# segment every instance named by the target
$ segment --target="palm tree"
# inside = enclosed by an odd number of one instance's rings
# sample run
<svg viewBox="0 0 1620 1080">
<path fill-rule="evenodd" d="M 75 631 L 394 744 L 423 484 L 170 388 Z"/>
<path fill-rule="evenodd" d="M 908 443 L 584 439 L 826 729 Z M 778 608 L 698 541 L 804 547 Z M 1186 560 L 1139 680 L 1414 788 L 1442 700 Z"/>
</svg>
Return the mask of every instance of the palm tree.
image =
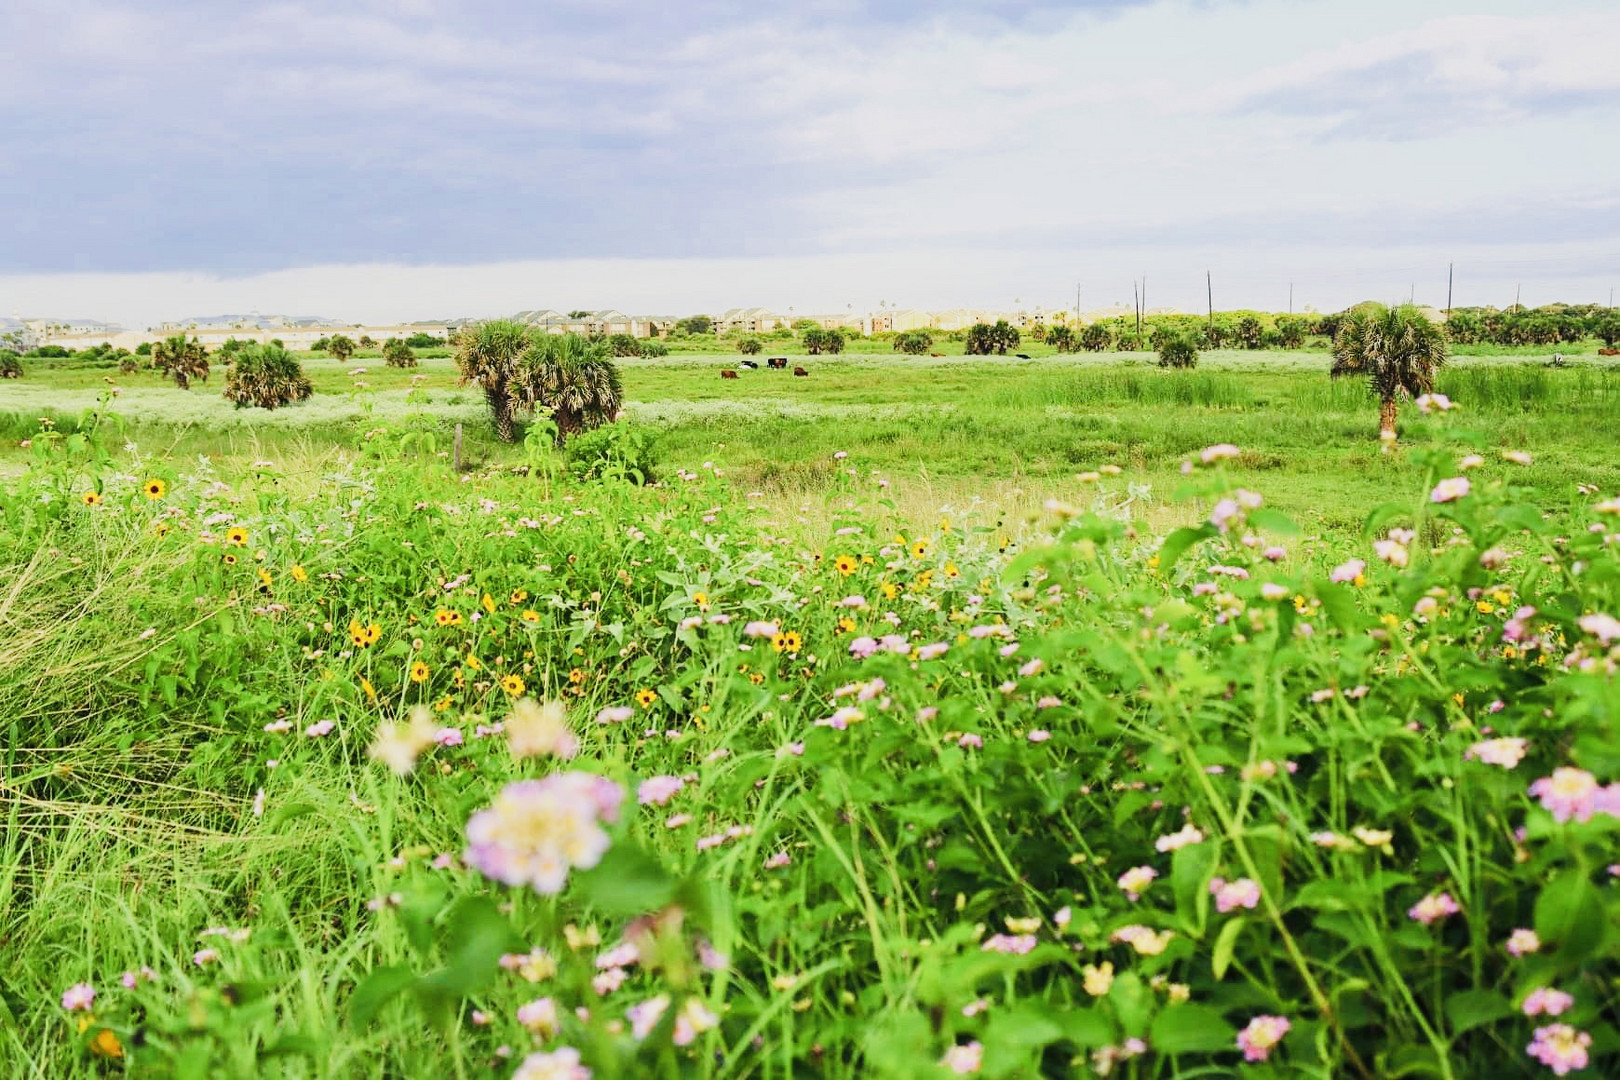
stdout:
<svg viewBox="0 0 1620 1080">
<path fill-rule="evenodd" d="M 152 366 L 165 375 L 173 378 L 180 390 L 188 389 L 190 380 L 196 378 L 206 382 L 209 372 L 206 349 L 194 338 L 188 339 L 183 332 L 153 344 L 151 352 Z"/>
<path fill-rule="evenodd" d="M 558 336 L 552 335 L 536 338 L 522 359 L 513 382 L 519 402 L 525 406 L 548 411 L 556 428 L 556 443 L 560 447 L 569 436 L 597 427 L 614 419 L 622 405 L 623 393 L 619 371 L 603 343 L 590 343 L 575 333 Z"/>
<path fill-rule="evenodd" d="M 520 360 L 531 346 L 531 330 L 524 325 L 511 319 L 496 319 L 464 326 L 456 338 L 456 360 L 460 374 L 460 385 L 475 381 L 482 388 L 490 409 L 493 426 L 498 438 L 505 442 L 515 442 L 514 409 L 520 404 L 514 379 Z"/>
<path fill-rule="evenodd" d="M 312 382 L 303 374 L 300 364 L 280 344 L 269 343 L 258 345 L 249 345 L 238 351 L 227 370 L 224 396 L 238 408 L 253 406 L 269 410 L 309 398 L 312 393 Z"/>
<path fill-rule="evenodd" d="M 355 342 L 341 334 L 332 337 L 328 342 L 326 351 L 341 363 L 346 363 L 355 350 Z"/>
<path fill-rule="evenodd" d="M 1331 376 L 1362 375 L 1368 377 L 1370 388 L 1380 403 L 1380 438 L 1394 441 L 1398 396 L 1414 397 L 1434 391 L 1436 372 L 1447 362 L 1447 340 L 1442 328 L 1425 317 L 1412 304 L 1390 308 L 1370 302 L 1357 307 L 1343 319 L 1333 343 Z"/>
</svg>

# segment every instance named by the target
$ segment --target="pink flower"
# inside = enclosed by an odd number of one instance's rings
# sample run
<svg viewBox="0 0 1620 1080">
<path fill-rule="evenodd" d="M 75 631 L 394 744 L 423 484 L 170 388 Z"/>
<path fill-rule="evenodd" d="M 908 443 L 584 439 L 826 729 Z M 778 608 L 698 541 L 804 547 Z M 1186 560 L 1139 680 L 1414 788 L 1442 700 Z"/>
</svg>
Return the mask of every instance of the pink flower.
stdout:
<svg viewBox="0 0 1620 1080">
<path fill-rule="evenodd" d="M 529 885 L 542 895 L 560 892 L 571 868 L 588 869 L 596 865 L 612 843 L 600 824 L 616 822 L 625 792 L 619 785 L 606 778 L 582 772 L 567 772 L 507 784 L 491 806 L 472 815 L 466 825 L 467 848 L 463 857 L 465 864 L 487 876 L 510 886 Z"/>
<path fill-rule="evenodd" d="M 1048 695 L 1040 698 L 1036 703 L 1036 708 L 1042 710 L 1059 707 L 1062 705 L 1061 699 L 1055 696 Z"/>
<path fill-rule="evenodd" d="M 1044 667 L 1043 661 L 1038 657 L 1032 659 L 1023 665 L 1018 670 L 1018 674 L 1022 677 L 1031 677 L 1041 672 Z"/>
<path fill-rule="evenodd" d="M 1026 737 L 1029 742 L 1038 744 L 1047 741 L 1052 737 L 1049 731 L 1042 729 L 1035 729 L 1028 732 Z"/>
<path fill-rule="evenodd" d="M 625 722 L 633 716 L 633 709 L 628 706 L 618 706 L 614 707 L 605 707 L 596 714 L 596 721 L 600 724 L 612 724 Z"/>
<path fill-rule="evenodd" d="M 1229 882 L 1217 877 L 1211 880 L 1209 888 L 1216 901 L 1217 911 L 1223 915 L 1240 906 L 1252 910 L 1257 906 L 1261 897 L 1260 889 L 1257 883 L 1251 879 L 1244 878 Z"/>
<path fill-rule="evenodd" d="M 1582 630 L 1599 638 L 1600 642 L 1606 646 L 1620 637 L 1620 620 L 1603 613 L 1580 616 L 1577 622 Z"/>
<path fill-rule="evenodd" d="M 435 743 L 442 747 L 454 747 L 462 745 L 464 741 L 463 733 L 458 728 L 445 726 L 438 729 L 434 736 Z"/>
<path fill-rule="evenodd" d="M 1505 948 L 1513 957 L 1519 957 L 1527 953 L 1533 953 L 1539 951 L 1541 943 L 1538 935 L 1534 930 L 1526 928 L 1518 928 L 1513 931 L 1506 943 Z"/>
<path fill-rule="evenodd" d="M 967 1075 L 979 1072 L 982 1065 L 983 1048 L 981 1043 L 974 1041 L 966 1044 L 953 1046 L 947 1050 L 938 1064 L 955 1075 Z"/>
<path fill-rule="evenodd" d="M 1456 477 L 1442 480 L 1435 486 L 1430 495 L 1431 502 L 1438 504 L 1454 502 L 1467 496 L 1471 490 L 1471 482 L 1465 477 Z"/>
<path fill-rule="evenodd" d="M 1592 1041 L 1590 1034 L 1575 1029 L 1567 1024 L 1555 1024 L 1535 1029 L 1534 1041 L 1527 1046 L 1527 1054 L 1553 1070 L 1556 1075 L 1563 1076 L 1572 1071 L 1586 1068 L 1589 1063 L 1588 1049 Z"/>
<path fill-rule="evenodd" d="M 1207 447 L 1200 452 L 1200 460 L 1205 465 L 1211 465 L 1220 461 L 1238 457 L 1240 453 L 1239 449 L 1233 444 L 1222 443 Z"/>
<path fill-rule="evenodd" d="M 1526 739 L 1515 737 L 1504 737 L 1481 741 L 1471 746 L 1464 754 L 1465 760 L 1477 760 L 1485 764 L 1500 766 L 1505 769 L 1512 769 L 1522 760 L 1527 751 L 1528 744 Z"/>
<path fill-rule="evenodd" d="M 304 735 L 308 737 L 322 737 L 331 732 L 335 726 L 334 721 L 327 719 L 310 724 L 304 731 Z"/>
<path fill-rule="evenodd" d="M 1285 1017 L 1268 1015 L 1254 1017 L 1237 1037 L 1237 1046 L 1243 1051 L 1246 1062 L 1259 1062 L 1267 1060 L 1270 1052 L 1283 1038 L 1291 1028 L 1291 1022 Z"/>
<path fill-rule="evenodd" d="M 779 627 L 775 622 L 765 621 L 750 621 L 744 625 L 744 636 L 752 638 L 773 638 L 779 633 Z"/>
<path fill-rule="evenodd" d="M 788 852 L 782 851 L 769 856 L 765 861 L 764 866 L 767 869 L 775 869 L 787 866 L 791 863 L 791 858 Z"/>
<path fill-rule="evenodd" d="M 1353 582 L 1365 573 L 1366 563 L 1360 559 L 1351 559 L 1333 569 L 1330 574 L 1330 581 L 1337 583 Z"/>
<path fill-rule="evenodd" d="M 983 741 L 981 736 L 973 733 L 967 733 L 962 735 L 958 741 L 958 745 L 963 748 L 970 748 L 977 749 L 983 747 Z"/>
<path fill-rule="evenodd" d="M 1120 876 L 1117 882 L 1119 888 L 1125 892 L 1129 900 L 1136 901 L 1158 875 L 1156 870 L 1147 866 L 1139 866 L 1128 870 Z"/>
<path fill-rule="evenodd" d="M 637 790 L 638 804 L 643 805 L 664 805 L 684 787 L 684 779 L 674 776 L 655 776 L 641 782 Z"/>
<path fill-rule="evenodd" d="M 556 1005 L 553 999 L 548 997 L 537 999 L 522 1005 L 517 1009 L 516 1018 L 522 1026 L 543 1038 L 550 1038 L 556 1033 L 558 1026 L 558 1015 Z"/>
<path fill-rule="evenodd" d="M 62 994 L 61 1003 L 63 1009 L 70 1011 L 90 1011 L 97 993 L 89 983 L 80 983 L 72 986 Z"/>
<path fill-rule="evenodd" d="M 565 1046 L 550 1052 L 529 1054 L 513 1074 L 511 1080 L 591 1080 L 592 1070 L 581 1063 L 581 1056 L 577 1049 Z"/>
<path fill-rule="evenodd" d="M 1155 844 L 1156 850 L 1162 853 L 1172 852 L 1193 844 L 1202 842 L 1206 837 L 1200 829 L 1188 823 L 1176 832 L 1159 837 Z"/>
<path fill-rule="evenodd" d="M 910 644 L 903 635 L 891 634 L 880 639 L 879 644 L 887 651 L 904 656 L 910 652 Z"/>
<path fill-rule="evenodd" d="M 857 609 L 864 608 L 868 605 L 864 596 L 857 594 L 846 596 L 839 602 L 839 606 Z"/>
<path fill-rule="evenodd" d="M 1549 987 L 1542 987 L 1531 992 L 1522 1003 L 1521 1008 L 1525 1016 L 1536 1016 L 1541 1015 L 1558 1016 L 1574 1006 L 1574 997 L 1565 992 Z"/>
<path fill-rule="evenodd" d="M 195 952 L 192 959 L 195 966 L 202 967 L 218 961 L 220 957 L 218 950 L 211 948 L 205 948 Z"/>
<path fill-rule="evenodd" d="M 866 659 L 878 651 L 878 642 L 870 636 L 863 636 L 852 640 L 849 646 L 849 652 L 854 659 Z"/>
<path fill-rule="evenodd" d="M 1428 894 L 1407 912 L 1410 918 L 1427 926 L 1437 921 L 1460 912 L 1460 905 L 1446 892 Z"/>
<path fill-rule="evenodd" d="M 1543 807 L 1551 813 L 1555 821 L 1566 822 L 1572 818 L 1580 823 L 1590 819 L 1596 811 L 1599 786 L 1591 773 L 1573 768 L 1561 767 L 1554 770 L 1551 776 L 1539 779 L 1530 785 L 1529 794 L 1538 797 Z"/>
<path fill-rule="evenodd" d="M 1287 556 L 1286 549 L 1280 546 L 1272 545 L 1265 548 L 1262 552 L 1262 556 L 1268 560 L 1273 562 L 1280 561 Z"/>
<path fill-rule="evenodd" d="M 916 654 L 919 660 L 932 660 L 944 654 L 950 646 L 946 643 L 933 643 L 918 647 Z"/>
<path fill-rule="evenodd" d="M 982 946 L 982 951 L 992 951 L 1004 954 L 1024 955 L 1033 950 L 1038 943 L 1035 935 L 1031 934 L 1012 935 L 996 934 L 985 940 Z"/>
</svg>

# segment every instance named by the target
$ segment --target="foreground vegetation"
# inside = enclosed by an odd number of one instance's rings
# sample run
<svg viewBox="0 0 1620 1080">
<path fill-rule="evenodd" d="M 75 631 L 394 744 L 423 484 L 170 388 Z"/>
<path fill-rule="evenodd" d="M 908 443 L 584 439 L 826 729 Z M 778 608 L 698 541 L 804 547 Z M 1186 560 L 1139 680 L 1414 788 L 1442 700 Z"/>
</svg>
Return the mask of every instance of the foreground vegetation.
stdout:
<svg viewBox="0 0 1620 1080">
<path fill-rule="evenodd" d="M 1620 513 L 1607 371 L 1459 365 L 1437 384 L 1462 408 L 1403 418 L 1400 445 L 1381 453 L 1367 390 L 1327 380 L 1323 356 L 1260 372 L 1219 356 L 1196 372 L 940 362 L 873 401 L 871 361 L 816 365 L 812 379 L 721 385 L 712 365 L 626 367 L 629 431 L 661 432 L 652 486 L 623 471 L 579 470 L 546 439 L 472 445 L 486 464 L 459 475 L 441 454 L 452 417 L 453 371 L 311 372 L 316 398 L 242 427 L 237 455 L 196 457 L 234 411 L 210 394 L 134 389 L 40 426 L 35 401 L 0 490 L 0 713 L 7 725 L 0 782 L 0 1056 L 22 1076 L 587 1076 L 1251 1075 L 1496 1077 L 1616 1067 L 1616 664 L 1620 659 Z M 898 495 L 941 472 L 999 502 L 976 472 L 1055 489 L 1028 529 L 988 502 L 924 514 Z M 315 427 L 297 427 L 335 380 L 371 381 Z M 188 421 L 173 402 L 210 403 Z"/>
</svg>

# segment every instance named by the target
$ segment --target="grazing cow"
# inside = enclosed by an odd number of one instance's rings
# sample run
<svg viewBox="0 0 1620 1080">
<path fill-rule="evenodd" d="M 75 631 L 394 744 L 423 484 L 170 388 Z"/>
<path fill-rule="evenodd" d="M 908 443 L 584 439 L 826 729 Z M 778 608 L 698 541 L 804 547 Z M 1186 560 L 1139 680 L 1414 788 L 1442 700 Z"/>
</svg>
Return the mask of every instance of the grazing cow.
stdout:
<svg viewBox="0 0 1620 1080">
<path fill-rule="evenodd" d="M 930 354 L 931 357 L 942 357 L 946 354 L 935 352 Z"/>
<path fill-rule="evenodd" d="M 809 373 L 804 367 L 796 366 L 793 370 L 793 375 L 797 377 L 807 377 Z"/>
<path fill-rule="evenodd" d="M 787 357 L 772 357 L 767 360 L 768 366 L 773 369 L 778 369 L 785 370 L 787 367 Z"/>
<path fill-rule="evenodd" d="M 758 365 L 755 361 L 749 360 L 742 360 L 740 363 L 740 367 L 750 370 L 757 370 Z"/>
<path fill-rule="evenodd" d="M 1025 359 L 1031 359 L 1030 354 L 1017 353 L 1019 354 L 1015 354 L 1016 358 Z"/>
<path fill-rule="evenodd" d="M 720 375 L 722 379 L 738 379 L 739 377 L 738 373 L 734 370 L 727 369 L 721 371 Z"/>
<path fill-rule="evenodd" d="M 1620 349 L 1612 348 L 1600 348 L 1598 351 L 1598 355 L 1605 356 L 1620 356 Z"/>
</svg>

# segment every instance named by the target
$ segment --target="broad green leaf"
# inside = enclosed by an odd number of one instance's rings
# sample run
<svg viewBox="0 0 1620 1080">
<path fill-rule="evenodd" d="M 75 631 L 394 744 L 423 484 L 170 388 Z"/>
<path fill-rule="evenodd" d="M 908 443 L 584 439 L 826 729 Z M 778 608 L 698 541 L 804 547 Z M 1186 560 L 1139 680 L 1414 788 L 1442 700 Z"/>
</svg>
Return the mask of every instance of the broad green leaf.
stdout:
<svg viewBox="0 0 1620 1080">
<path fill-rule="evenodd" d="M 1578 870 L 1569 870 L 1544 887 L 1536 902 L 1534 914 L 1535 929 L 1544 942 L 1555 943 L 1558 947 L 1557 958 L 1562 961 L 1578 961 L 1594 955 L 1603 944 L 1606 934 L 1607 922 L 1601 894 L 1591 883 L 1586 874 Z"/>
<path fill-rule="evenodd" d="M 1212 971 L 1215 979 L 1222 980 L 1231 963 L 1237 940 L 1246 922 L 1244 918 L 1240 916 L 1231 919 L 1222 927 L 1216 939 L 1212 953 Z"/>
<path fill-rule="evenodd" d="M 577 876 L 580 893 L 592 907 L 605 914 L 616 915 L 637 915 L 662 908 L 671 901 L 676 883 L 655 858 L 631 843 L 621 841 L 614 844 L 595 868 Z"/>
<path fill-rule="evenodd" d="M 1155 1017 L 1149 1035 L 1149 1044 L 1160 1054 L 1206 1053 L 1236 1048 L 1236 1028 L 1223 1017 L 1219 1010 L 1211 1006 L 1193 1003 L 1186 1003 L 1167 1007 Z"/>
<path fill-rule="evenodd" d="M 350 999 L 349 1006 L 351 1024 L 359 1030 L 369 1026 L 380 1010 L 391 1000 L 417 980 L 415 973 L 403 966 L 385 966 L 374 969 L 356 988 Z"/>
<path fill-rule="evenodd" d="M 1453 1037 L 1472 1029 L 1512 1015 L 1514 1010 L 1510 1001 L 1499 992 L 1492 990 L 1471 990 L 1449 995 L 1444 1002 L 1444 1011 L 1450 1024 Z"/>
<path fill-rule="evenodd" d="M 1167 573 L 1186 552 L 1192 546 L 1216 534 L 1215 527 L 1206 524 L 1198 527 L 1185 527 L 1176 529 L 1166 537 L 1158 552 L 1159 564 L 1158 568 L 1161 573 Z"/>
</svg>

